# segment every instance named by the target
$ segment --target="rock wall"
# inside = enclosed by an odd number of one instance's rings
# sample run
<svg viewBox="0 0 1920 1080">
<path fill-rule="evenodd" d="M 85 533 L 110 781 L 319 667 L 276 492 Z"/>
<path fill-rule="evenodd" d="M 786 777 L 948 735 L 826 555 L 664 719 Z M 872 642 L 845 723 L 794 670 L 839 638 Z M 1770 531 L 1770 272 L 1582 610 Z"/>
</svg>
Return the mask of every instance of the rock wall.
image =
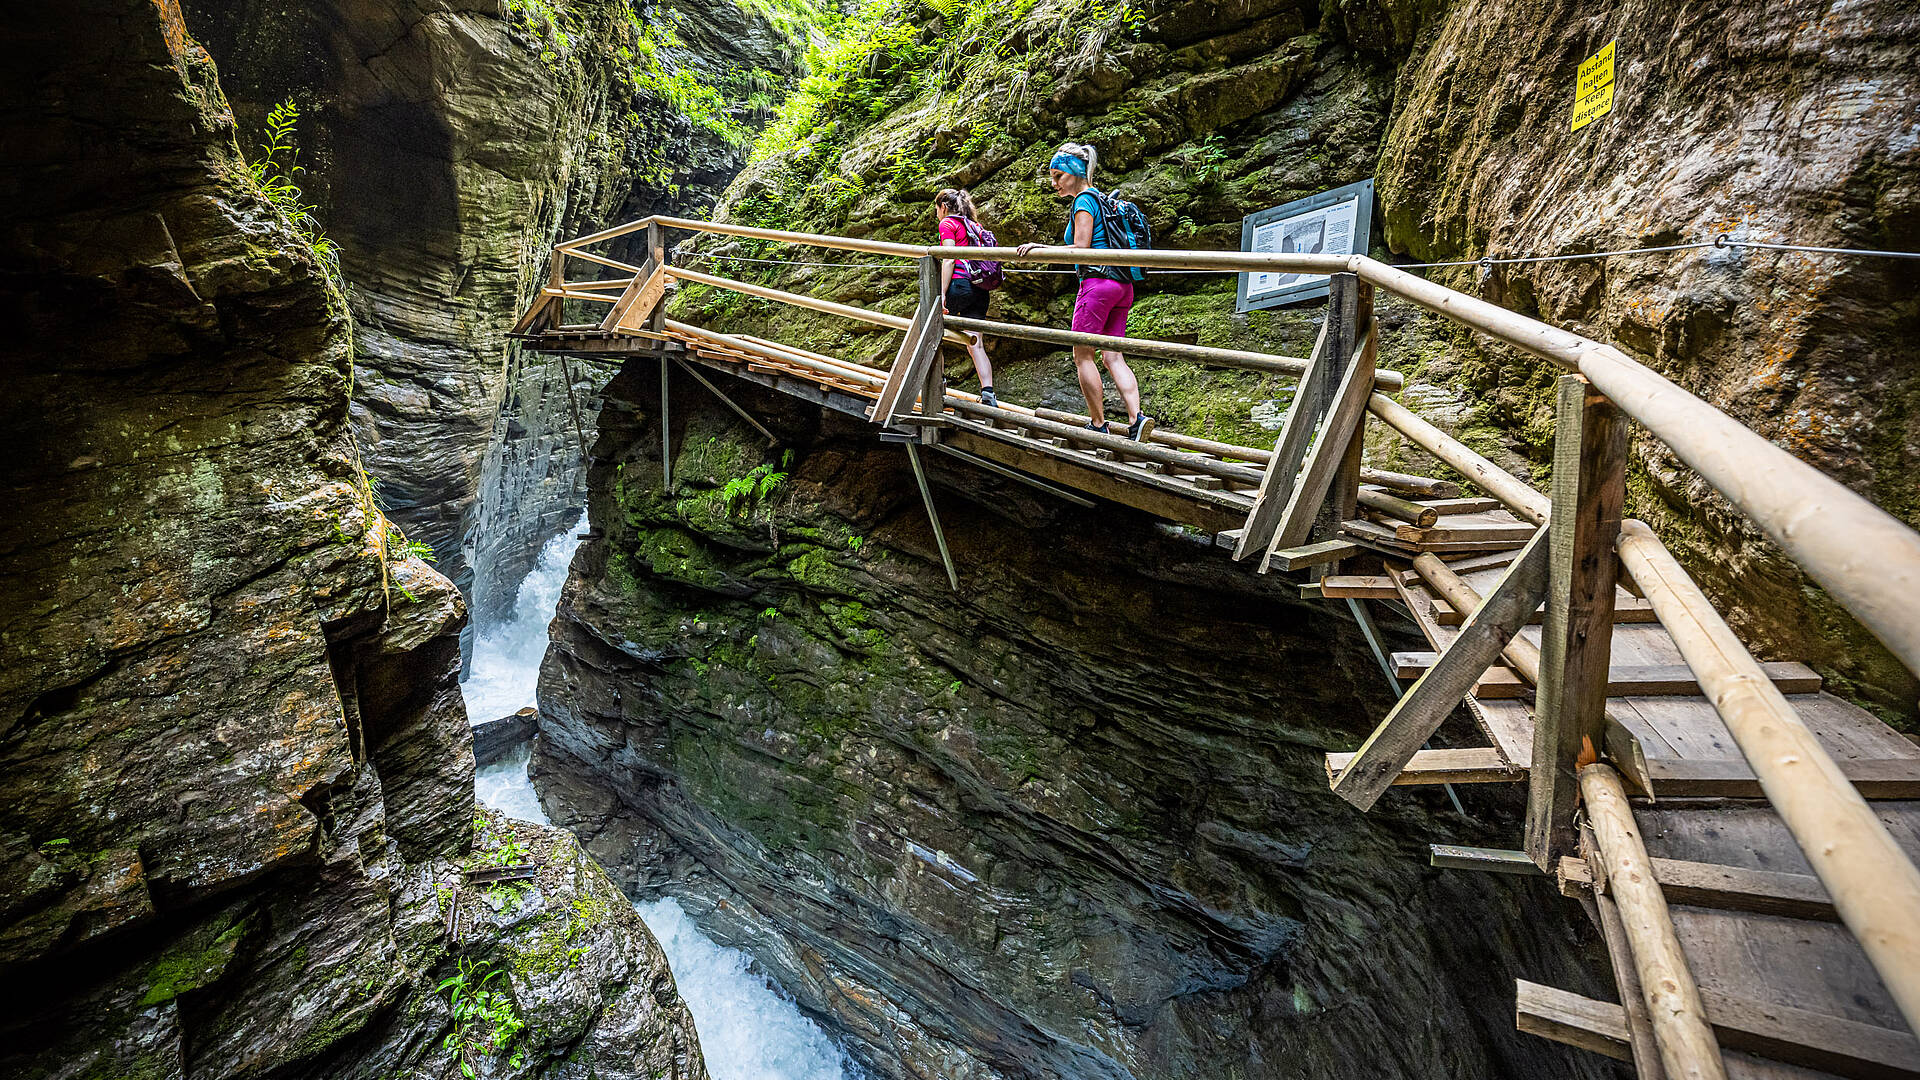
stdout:
<svg viewBox="0 0 1920 1080">
<path fill-rule="evenodd" d="M 1477 803 L 1473 819 L 1451 813 L 1441 793 L 1397 794 L 1363 817 L 1326 793 L 1321 751 L 1352 744 L 1390 704 L 1354 628 L 1280 581 L 1229 564 L 1201 538 L 1112 507 L 1086 512 L 928 454 L 962 589 L 950 592 L 903 453 L 874 442 L 864 425 L 742 382 L 726 384 L 792 448 L 788 460 L 685 380 L 673 389 L 676 494 L 661 493 L 657 379 L 644 364 L 609 384 L 589 503 L 596 531 L 575 561 L 543 672 L 535 781 L 547 810 L 638 896 L 670 891 L 719 939 L 746 948 L 882 1077 L 1490 1076 L 1587 1075 L 1600 1060 L 1513 1032 L 1510 988 L 1516 975 L 1594 988 L 1578 912 L 1541 885 L 1429 870 L 1426 841 L 1495 842 L 1515 806 Z M 725 483 L 761 468 L 787 474 L 770 492 L 728 504 Z"/>
<path fill-rule="evenodd" d="M 264 0 L 186 0 L 191 27 L 219 61 L 249 140 L 273 105 L 290 97 L 300 105 L 306 193 L 339 249 L 355 324 L 355 428 L 384 505 L 411 538 L 433 546 L 441 569 L 472 599 L 483 622 L 503 615 L 544 540 L 576 519 L 583 504 L 579 469 L 593 411 L 575 428 L 557 359 L 521 353 L 504 335 L 546 277 L 554 241 L 654 211 L 703 213 L 743 160 L 744 127 L 725 110 L 694 119 L 665 75 L 689 63 L 685 51 L 664 43 L 655 27 L 718 25 L 714 64 L 787 80 L 794 70 L 796 45 L 727 0 L 691 0 L 644 11 L 629 0 L 407 0 L 389 5 L 343 0 L 289 6 Z M 693 103 L 740 112 L 745 104 L 716 99 Z M 590 394 L 593 372 L 578 372 L 577 393 Z"/>
<path fill-rule="evenodd" d="M 0 346 L 11 506 L 0 526 L 0 1034 L 0 1074 L 21 1077 L 456 1077 L 464 1056 L 483 1076 L 705 1077 L 692 1028 L 658 948 L 569 836 L 484 820 L 477 845 L 470 735 L 456 682 L 463 604 L 449 581 L 401 550 L 365 487 L 348 422 L 350 350 L 344 302 L 318 260 L 249 177 L 212 61 L 189 36 L 175 0 L 78 0 L 15 14 L 8 28 L 19 51 L 1 74 L 0 303 L 13 331 Z M 442 979 L 488 979 L 502 1006 L 486 1026 L 453 1010 Z M 523 859 L 541 866 L 533 883 L 459 890 L 468 870 Z"/>
<path fill-rule="evenodd" d="M 806 124 L 776 125 L 721 210 L 736 221 L 922 242 L 932 240 L 931 196 L 944 185 L 970 186 L 1002 242 L 1055 241 L 1064 210 L 1040 182 L 1051 149 L 1069 137 L 1101 148 L 1101 181 L 1147 209 L 1159 247 L 1235 248 L 1243 215 L 1368 176 L 1379 182 L 1375 256 L 1434 260 L 1584 252 L 1718 237 L 1920 251 L 1913 103 L 1920 98 L 1920 16 L 1896 0 L 1835 7 L 1815 0 L 1609 5 L 1359 0 L 1331 3 L 1185 1 L 1141 9 L 1068 0 L 1005 0 L 940 20 L 905 4 L 887 9 L 800 100 Z M 1430 272 L 1453 286 L 1616 344 L 1919 527 L 1920 452 L 1910 263 L 1730 249 L 1589 261 Z M 1920 683 L 1710 490 L 1642 433 L 1636 446 L 1629 512 L 1653 523 L 1764 658 L 1806 659 L 1840 691 L 1911 731 L 1920 721 Z M 1408 374 L 1405 401 L 1515 473 L 1546 483 L 1555 370 L 1404 305 L 1385 304 L 1382 364 Z M 1314 340 L 1317 306 L 1234 315 L 1232 282 L 1159 274 L 1134 306 L 1132 332 L 1303 356 Z M 1258 445 L 1270 441 L 1292 393 L 1289 381 L 1157 362 L 1139 369 L 1147 408 L 1171 428 Z M 838 355 L 884 361 L 895 348 L 890 334 L 689 289 L 682 317 L 775 335 Z M 912 307 L 910 274 L 804 268 L 765 281 L 899 312 Z M 997 380 L 1015 401 L 1071 406 L 1079 397 L 1058 354 L 1000 342 Z M 1072 280 L 1017 273 L 995 301 L 995 316 L 1067 324 Z M 1569 132 L 1577 64 L 1616 39 L 1619 73 L 1613 114 Z M 1387 467 L 1436 467 L 1385 434 L 1371 451 Z M 950 375 L 965 386 L 969 366 L 955 353 Z"/>
</svg>

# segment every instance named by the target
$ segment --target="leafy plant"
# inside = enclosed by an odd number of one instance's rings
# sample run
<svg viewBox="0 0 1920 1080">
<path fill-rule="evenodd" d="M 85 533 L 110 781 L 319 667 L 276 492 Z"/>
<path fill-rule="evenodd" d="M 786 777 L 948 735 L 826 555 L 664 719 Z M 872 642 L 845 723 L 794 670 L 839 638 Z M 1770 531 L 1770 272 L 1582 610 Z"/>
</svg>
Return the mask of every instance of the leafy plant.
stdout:
<svg viewBox="0 0 1920 1080">
<path fill-rule="evenodd" d="M 248 163 L 249 172 L 257 188 L 312 252 L 337 284 L 340 273 L 338 248 L 326 236 L 314 213 L 315 207 L 305 202 L 303 191 L 293 178 L 306 171 L 299 163 L 299 150 L 293 134 L 302 113 L 291 97 L 269 110 L 258 156 Z"/>
<path fill-rule="evenodd" d="M 457 1056 L 462 1075 L 471 1079 L 479 1075 L 474 1063 L 475 1055 L 496 1056 L 503 1052 L 525 1026 L 505 988 L 491 985 L 503 973 L 486 961 L 459 959 L 456 974 L 440 982 L 435 991 L 447 993 L 453 1016 L 453 1028 L 443 1040 L 443 1049 Z M 516 1069 L 524 1062 L 523 1048 L 515 1051 L 509 1066 Z"/>
<path fill-rule="evenodd" d="M 771 464 L 761 464 L 743 476 L 731 478 L 715 491 L 720 504 L 729 515 L 737 514 L 742 508 L 752 507 L 763 501 L 783 484 L 789 478 L 786 471 L 776 471 Z"/>
</svg>

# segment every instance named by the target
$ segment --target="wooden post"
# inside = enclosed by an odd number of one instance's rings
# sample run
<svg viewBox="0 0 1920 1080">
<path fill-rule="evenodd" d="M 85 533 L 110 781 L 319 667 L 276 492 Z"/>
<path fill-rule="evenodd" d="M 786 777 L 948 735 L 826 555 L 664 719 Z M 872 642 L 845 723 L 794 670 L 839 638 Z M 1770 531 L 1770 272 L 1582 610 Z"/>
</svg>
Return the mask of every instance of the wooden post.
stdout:
<svg viewBox="0 0 1920 1080">
<path fill-rule="evenodd" d="M 1297 546 L 1307 541 L 1318 520 L 1323 521 L 1332 485 L 1350 455 L 1353 437 L 1363 422 L 1371 389 L 1375 358 L 1375 340 L 1368 335 L 1358 353 L 1352 356 L 1341 378 L 1317 438 L 1291 494 L 1259 571 L 1269 571 L 1273 552 Z M 1345 508 L 1349 520 L 1354 513 L 1352 504 Z"/>
<path fill-rule="evenodd" d="M 1374 731 L 1332 785 L 1334 791 L 1362 810 L 1370 809 L 1424 743 L 1462 700 L 1538 607 L 1546 587 L 1547 538 L 1544 530 L 1528 543 L 1486 599 L 1468 618 L 1459 636 L 1398 703 Z"/>
<path fill-rule="evenodd" d="M 927 350 L 931 355 L 924 359 L 926 370 L 923 382 L 918 388 L 920 400 L 919 410 L 922 415 L 939 417 L 945 410 L 945 368 L 942 348 L 945 282 L 940 279 L 941 259 L 929 257 L 921 260 L 919 305 L 926 318 Z M 922 443 L 937 443 L 940 438 L 938 428 L 928 427 L 921 430 Z"/>
<path fill-rule="evenodd" d="M 950 553 L 918 452 L 918 446 L 913 442 L 904 443 L 921 494 L 925 505 L 943 564 L 949 578 L 951 588 L 957 592 L 959 588 L 956 568 Z"/>
<path fill-rule="evenodd" d="M 564 291 L 565 283 L 565 265 L 566 251 L 557 248 L 550 256 L 549 288 Z M 565 298 L 554 296 L 547 307 L 548 315 L 547 327 L 551 329 L 557 329 L 565 322 L 564 313 Z"/>
<path fill-rule="evenodd" d="M 670 265 L 671 257 L 664 243 L 664 231 L 659 224 L 650 222 L 645 231 L 646 244 L 649 255 L 647 261 L 664 273 L 665 268 Z M 664 329 L 666 314 L 663 278 L 662 285 L 662 295 L 653 303 L 647 318 L 646 329 L 653 333 L 661 333 Z"/>
<path fill-rule="evenodd" d="M 1587 746 L 1596 755 L 1604 748 L 1614 601 L 1619 561 L 1615 550 L 1625 498 L 1626 424 L 1619 410 L 1576 375 L 1559 379 L 1552 488 L 1553 510 L 1547 526 L 1551 539 L 1549 579 L 1542 635 L 1526 830 L 1526 851 L 1543 870 L 1574 847 L 1573 817 L 1578 798 L 1577 762 Z"/>
<path fill-rule="evenodd" d="M 1625 570 L 1634 578 L 1722 718 L 1771 803 L 1833 899 L 1837 911 L 1881 977 L 1911 1028 L 1920 1031 L 1920 873 L 1848 778 L 1699 589 L 1645 524 L 1628 520 L 1622 524 L 1618 547 Z"/>
<path fill-rule="evenodd" d="M 1726 1073 L 1717 1041 L 1707 1022 L 1699 992 L 1678 941 L 1667 905 L 1655 878 L 1620 779 L 1610 766 L 1595 763 L 1581 770 L 1579 780 L 1611 892 L 1619 910 L 1667 1076 L 1675 1080 L 1725 1080 Z"/>
<path fill-rule="evenodd" d="M 1297 476 L 1318 417 L 1313 414 L 1313 403 L 1319 399 L 1319 387 L 1325 383 L 1331 322 L 1335 309 L 1330 306 L 1312 354 L 1296 388 L 1294 397 L 1266 465 L 1253 505 L 1232 554 L 1236 561 L 1267 550 L 1292 495 Z"/>
<path fill-rule="evenodd" d="M 663 488 L 669 494 L 673 493 L 671 438 L 669 411 L 669 358 L 662 354 L 659 359 L 660 371 L 660 420 L 662 432 L 662 454 Z"/>
<path fill-rule="evenodd" d="M 1366 423 L 1364 403 L 1346 441 L 1343 454 L 1329 489 L 1326 511 L 1317 523 L 1318 537 L 1325 538 L 1336 535 L 1340 524 L 1357 517 L 1357 500 L 1364 449 Z M 1354 289 L 1356 296 L 1356 333 L 1370 360 L 1370 368 L 1377 360 L 1379 326 L 1373 315 L 1373 286 L 1356 278 Z M 1321 569 L 1322 575 L 1339 573 L 1340 564 L 1336 562 Z"/>
<path fill-rule="evenodd" d="M 1339 319 L 1329 321 L 1336 333 L 1330 337 L 1332 366 L 1326 383 L 1327 395 L 1318 411 L 1324 416 L 1334 409 L 1333 388 L 1341 386 L 1350 366 L 1365 343 L 1372 323 L 1372 286 L 1361 281 L 1355 274 L 1332 274 L 1329 279 L 1329 311 L 1340 310 Z M 1299 536 L 1297 543 L 1311 539 L 1325 539 L 1336 535 L 1340 523 L 1356 517 L 1350 498 L 1342 501 L 1337 480 L 1345 472 L 1349 456 L 1353 458 L 1353 479 L 1356 488 L 1358 468 L 1357 447 L 1351 447 L 1343 431 L 1339 443 L 1327 449 L 1334 455 L 1335 477 L 1330 479 L 1327 494 L 1307 510 L 1312 520 L 1309 531 Z"/>
</svg>

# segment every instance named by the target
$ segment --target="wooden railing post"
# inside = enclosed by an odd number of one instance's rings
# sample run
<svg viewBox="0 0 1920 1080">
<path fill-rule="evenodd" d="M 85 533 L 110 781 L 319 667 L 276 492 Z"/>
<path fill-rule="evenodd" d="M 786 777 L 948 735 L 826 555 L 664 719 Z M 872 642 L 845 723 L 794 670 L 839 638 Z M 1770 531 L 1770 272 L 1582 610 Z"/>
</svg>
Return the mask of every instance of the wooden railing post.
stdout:
<svg viewBox="0 0 1920 1080">
<path fill-rule="evenodd" d="M 927 339 L 924 377 L 918 388 L 920 399 L 919 411 L 923 415 L 939 417 L 945 409 L 945 375 L 942 344 L 944 333 L 944 296 L 946 282 L 941 280 L 941 259 L 928 257 L 921 260 L 919 280 L 919 309 L 925 322 Z M 936 443 L 939 437 L 938 428 L 924 426 L 921 430 L 921 442 Z"/>
<path fill-rule="evenodd" d="M 1336 536 L 1342 523 L 1357 517 L 1357 499 L 1364 441 L 1365 415 L 1363 411 L 1341 451 L 1339 467 L 1332 481 L 1324 508 L 1318 517 L 1311 539 L 1327 539 Z M 1350 274 L 1333 275 L 1332 280 L 1348 279 L 1343 290 L 1347 294 L 1342 303 L 1351 303 L 1351 321 L 1344 325 L 1351 337 L 1344 354 L 1335 353 L 1342 360 L 1340 374 L 1344 376 L 1346 365 L 1376 331 L 1373 315 L 1373 286 Z M 1338 573 L 1338 563 L 1323 568 L 1322 573 Z M 1328 386 L 1337 386 L 1340 380 L 1337 376 Z"/>
<path fill-rule="evenodd" d="M 662 270 L 671 264 L 670 254 L 664 243 L 664 231 L 658 223 L 649 223 L 645 231 L 645 237 L 648 254 L 647 265 Z M 652 305 L 648 315 L 646 327 L 649 332 L 658 333 L 663 332 L 666 315 L 663 277 L 662 284 L 662 294 Z"/>
<path fill-rule="evenodd" d="M 1579 797 L 1578 762 L 1585 748 L 1591 761 L 1605 745 L 1606 709 L 1614 603 L 1619 561 L 1615 552 L 1625 497 L 1626 423 L 1620 411 L 1578 375 L 1559 378 L 1554 453 L 1548 589 L 1545 603 L 1526 829 L 1526 851 L 1543 870 L 1574 849 L 1573 813 Z"/>
<path fill-rule="evenodd" d="M 551 254 L 548 287 L 557 290 L 564 290 L 565 282 L 565 262 L 566 254 L 562 249 L 557 249 Z M 548 313 L 547 324 L 549 328 L 556 329 L 564 324 L 564 297 L 554 296 L 547 308 Z"/>
</svg>

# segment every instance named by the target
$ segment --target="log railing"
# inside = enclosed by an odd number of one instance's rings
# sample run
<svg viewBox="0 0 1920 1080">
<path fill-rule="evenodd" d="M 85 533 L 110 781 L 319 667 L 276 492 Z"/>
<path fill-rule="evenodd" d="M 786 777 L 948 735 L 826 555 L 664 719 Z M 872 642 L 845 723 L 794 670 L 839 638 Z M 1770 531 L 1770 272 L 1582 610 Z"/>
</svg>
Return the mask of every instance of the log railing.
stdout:
<svg viewBox="0 0 1920 1080">
<path fill-rule="evenodd" d="M 905 332 L 891 370 L 849 364 L 780 344 L 679 329 L 811 365 L 875 396 L 874 422 L 937 424 L 949 408 L 1105 447 L 1099 436 L 1018 407 L 987 410 L 940 387 L 939 343 L 964 330 L 1055 345 L 1096 345 L 1141 355 L 1286 374 L 1302 380 L 1291 413 L 1271 452 L 1154 431 L 1149 442 L 1108 448 L 1260 486 L 1233 555 L 1262 554 L 1263 571 L 1283 549 L 1354 516 L 1359 484 L 1383 479 L 1360 464 L 1362 414 L 1370 414 L 1448 465 L 1527 522 L 1548 526 L 1469 616 L 1460 637 L 1405 697 L 1336 780 L 1335 789 L 1363 808 L 1371 805 L 1545 597 L 1549 606 L 1537 674 L 1539 694 L 1528 822 L 1528 851 L 1543 868 L 1567 852 L 1582 777 L 1578 763 L 1618 746 L 1605 732 L 1606 633 L 1615 576 L 1622 566 L 1675 640 L 1774 805 L 1910 1023 L 1920 1030 L 1920 876 L 1854 787 L 1684 571 L 1644 525 L 1618 519 L 1624 496 L 1624 417 L 1635 420 L 1741 511 L 1911 670 L 1920 672 L 1920 536 L 1888 513 L 1619 350 L 1362 256 L 1200 251 L 1103 251 L 1102 262 L 1151 269 L 1330 274 L 1328 318 L 1312 357 L 1300 358 L 943 316 L 938 266 L 952 249 L 654 216 L 559 244 L 542 299 L 514 330 L 666 329 L 659 292 L 668 278 L 712 286 Z M 1385 396 L 1403 383 L 1398 373 L 1372 370 L 1379 343 L 1370 308 L 1379 289 L 1559 366 L 1571 375 L 1561 386 L 1553 496 L 1545 496 Z M 660 235 L 668 228 L 917 261 L 921 293 L 913 317 L 896 316 L 672 266 Z M 1085 259 L 1072 249 L 968 249 L 967 256 L 1057 266 Z M 583 248 L 645 230 L 646 263 L 638 267 Z M 562 271 L 570 257 L 632 276 L 568 283 Z M 562 324 L 566 302 L 612 303 L 598 324 Z"/>
</svg>

